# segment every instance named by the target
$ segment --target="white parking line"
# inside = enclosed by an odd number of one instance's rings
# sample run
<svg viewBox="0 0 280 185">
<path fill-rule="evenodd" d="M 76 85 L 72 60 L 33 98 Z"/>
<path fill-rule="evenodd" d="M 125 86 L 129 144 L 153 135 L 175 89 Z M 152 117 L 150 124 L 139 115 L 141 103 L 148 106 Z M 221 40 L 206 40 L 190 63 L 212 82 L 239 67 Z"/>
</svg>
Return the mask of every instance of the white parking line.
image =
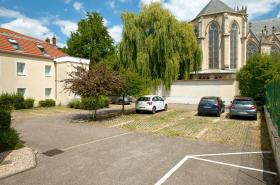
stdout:
<svg viewBox="0 0 280 185">
<path fill-rule="evenodd" d="M 189 157 L 201 157 L 216 156 L 220 156 L 235 155 L 241 155 L 256 154 L 272 154 L 272 151 L 257 151 L 253 152 L 242 152 L 226 153 L 211 154 L 207 154 L 193 155 L 189 155 Z"/>
<path fill-rule="evenodd" d="M 166 126 L 159 128 L 151 132 L 154 133 L 155 133 L 166 128 L 170 127 L 170 125 L 166 125 Z"/>
<path fill-rule="evenodd" d="M 197 136 L 194 137 L 198 139 L 201 138 L 208 130 L 208 128 L 204 128 Z"/>
<path fill-rule="evenodd" d="M 197 157 L 217 156 L 221 156 L 236 155 L 240 155 L 257 154 L 270 154 L 273 152 L 269 151 L 256 151 L 254 152 L 244 152 L 226 153 L 210 154 L 192 155 L 187 155 L 181 160 L 170 170 L 159 180 L 153 185 L 161 185 L 174 173 L 188 160 L 192 158 L 195 159 L 195 158 L 202 159 Z M 246 167 L 247 169 L 251 169 L 252 170 L 253 168 Z M 276 173 L 274 172 L 273 172 L 265 171 L 270 173 Z M 259 169 L 255 169 L 253 170 L 257 170 Z M 234 166 L 237 167 L 237 166 L 238 165 Z M 265 170 L 263 170 L 264 173 Z"/>
<path fill-rule="evenodd" d="M 211 160 L 200 158 L 194 157 L 190 157 L 190 159 L 193 159 L 202 161 L 206 161 L 206 162 L 218 164 L 228 166 L 239 168 L 244 169 L 255 171 L 266 173 L 271 174 L 277 176 L 278 174 L 274 172 L 264 170 L 260 169 L 253 168 L 244 166 L 237 165 L 228 163 L 221 162 L 217 161 Z"/>
<path fill-rule="evenodd" d="M 87 145 L 103 141 L 119 137 L 126 135 L 131 134 L 130 132 L 126 133 L 125 133 L 112 136 L 96 140 L 95 140 L 88 142 L 76 145 L 66 148 L 65 148 L 61 150 L 66 151 L 76 148 Z"/>
<path fill-rule="evenodd" d="M 154 184 L 156 185 L 160 185 L 164 183 L 171 175 L 185 163 L 189 158 L 190 157 L 185 157 L 178 163 L 169 171 L 158 181 Z"/>
<path fill-rule="evenodd" d="M 121 126 L 134 122 L 134 120 L 132 120 L 130 121 L 125 122 L 115 125 L 109 127 L 109 128 L 113 128 Z"/>
</svg>

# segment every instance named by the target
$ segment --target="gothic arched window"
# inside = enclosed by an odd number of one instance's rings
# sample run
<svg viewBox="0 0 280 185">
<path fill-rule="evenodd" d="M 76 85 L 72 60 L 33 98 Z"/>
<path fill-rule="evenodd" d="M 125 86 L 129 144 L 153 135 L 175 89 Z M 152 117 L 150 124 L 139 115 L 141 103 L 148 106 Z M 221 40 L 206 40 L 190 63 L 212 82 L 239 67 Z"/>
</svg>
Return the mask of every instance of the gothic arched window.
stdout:
<svg viewBox="0 0 280 185">
<path fill-rule="evenodd" d="M 213 22 L 212 22 L 209 28 L 209 47 L 209 69 L 219 69 L 219 28 L 217 23 Z"/>
<path fill-rule="evenodd" d="M 273 53 L 280 52 L 280 48 L 275 44 L 274 43 L 271 47 L 271 53 Z"/>
<path fill-rule="evenodd" d="M 238 26 L 236 22 L 234 22 L 231 27 L 230 36 L 230 68 L 232 69 L 236 69 L 237 65 L 238 53 Z"/>
<path fill-rule="evenodd" d="M 249 59 L 253 54 L 258 52 L 259 51 L 255 43 L 251 41 L 250 40 L 247 44 L 247 59 Z"/>
</svg>

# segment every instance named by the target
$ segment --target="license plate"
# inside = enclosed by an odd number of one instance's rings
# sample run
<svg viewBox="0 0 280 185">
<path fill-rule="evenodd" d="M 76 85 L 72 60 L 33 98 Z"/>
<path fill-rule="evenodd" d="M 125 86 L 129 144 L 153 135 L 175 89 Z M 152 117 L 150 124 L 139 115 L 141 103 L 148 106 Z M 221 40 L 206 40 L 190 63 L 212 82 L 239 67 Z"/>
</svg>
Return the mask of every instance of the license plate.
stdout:
<svg viewBox="0 0 280 185">
<path fill-rule="evenodd" d="M 209 106 L 204 106 L 204 108 L 208 109 L 212 108 Z"/>
<path fill-rule="evenodd" d="M 239 112 L 239 114 L 245 115 L 249 114 L 246 112 Z"/>
</svg>

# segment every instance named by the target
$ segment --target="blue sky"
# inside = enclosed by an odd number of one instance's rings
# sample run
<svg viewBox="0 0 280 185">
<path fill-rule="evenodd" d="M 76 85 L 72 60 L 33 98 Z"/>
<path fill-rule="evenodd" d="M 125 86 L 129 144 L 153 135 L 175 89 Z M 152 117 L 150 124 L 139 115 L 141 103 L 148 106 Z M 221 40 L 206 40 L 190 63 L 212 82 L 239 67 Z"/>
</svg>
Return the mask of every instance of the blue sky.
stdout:
<svg viewBox="0 0 280 185">
<path fill-rule="evenodd" d="M 122 23 L 120 16 L 121 12 L 126 11 L 138 12 L 142 4 L 147 4 L 151 2 L 151 0 L 44 0 L 40 1 L 32 0 L 0 0 L 0 27 L 4 27 L 28 35 L 42 39 L 56 35 L 59 45 L 64 46 L 71 31 L 75 31 L 77 27 L 77 23 L 80 19 L 85 17 L 85 12 L 90 11 L 99 11 L 105 20 L 105 23 L 111 35 L 117 43 L 121 39 Z M 246 5 L 248 6 L 249 20 L 255 20 L 266 19 L 280 17 L 280 0 L 225 0 L 223 1 L 231 7 Z M 155 1 L 160 1 L 163 5 L 166 8 L 180 20 L 192 20 L 198 12 L 210 1 L 208 0 L 152 0 Z"/>
</svg>

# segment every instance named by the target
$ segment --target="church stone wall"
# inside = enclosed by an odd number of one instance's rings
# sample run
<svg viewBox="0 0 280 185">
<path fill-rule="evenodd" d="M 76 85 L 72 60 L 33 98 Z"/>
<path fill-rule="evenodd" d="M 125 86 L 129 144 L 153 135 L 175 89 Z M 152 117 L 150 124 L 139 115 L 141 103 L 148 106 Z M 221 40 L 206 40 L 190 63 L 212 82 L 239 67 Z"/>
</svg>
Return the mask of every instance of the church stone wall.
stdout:
<svg viewBox="0 0 280 185">
<path fill-rule="evenodd" d="M 238 54 L 237 69 L 239 69 L 245 64 L 246 58 L 246 32 L 247 34 L 246 27 L 246 19 L 243 15 L 226 13 L 221 13 L 219 14 L 206 15 L 192 22 L 197 29 L 198 41 L 201 47 L 203 53 L 202 70 L 207 70 L 209 65 L 209 53 L 208 46 L 209 48 L 208 42 L 209 44 L 208 33 L 210 24 L 214 21 L 219 24 L 219 38 L 220 42 L 219 53 L 219 62 L 220 70 L 230 66 L 230 36 L 231 26 L 234 21 L 236 21 L 238 25 L 239 30 L 238 35 Z"/>
</svg>

